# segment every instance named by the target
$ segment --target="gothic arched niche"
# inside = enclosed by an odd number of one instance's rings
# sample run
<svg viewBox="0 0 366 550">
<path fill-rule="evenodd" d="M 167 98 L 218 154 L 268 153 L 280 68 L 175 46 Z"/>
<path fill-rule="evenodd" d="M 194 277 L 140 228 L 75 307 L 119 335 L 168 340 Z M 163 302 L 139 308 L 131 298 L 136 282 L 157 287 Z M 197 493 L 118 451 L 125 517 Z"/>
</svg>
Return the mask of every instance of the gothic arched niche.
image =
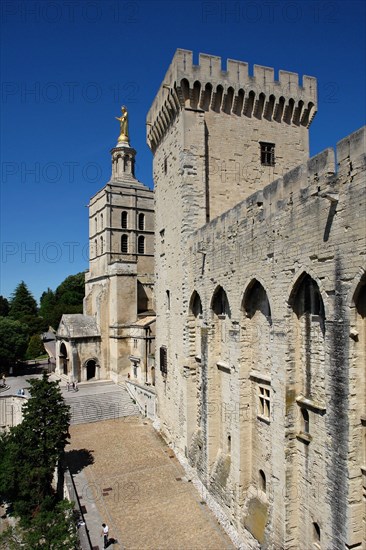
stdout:
<svg viewBox="0 0 366 550">
<path fill-rule="evenodd" d="M 358 458 L 358 468 L 354 470 L 360 473 L 358 476 L 353 476 L 349 490 L 349 498 L 354 495 L 358 495 L 359 503 L 362 507 L 363 542 L 366 542 L 366 501 L 362 497 L 362 489 L 366 484 L 366 273 L 364 273 L 354 293 L 351 307 L 350 348 L 349 352 L 350 372 L 349 378 L 350 382 L 350 391 L 356 395 L 355 404 L 357 412 L 350 420 L 350 448 L 349 452 Z"/>
<path fill-rule="evenodd" d="M 262 488 L 258 474 L 258 470 L 267 472 L 269 484 L 271 476 L 271 450 L 268 446 L 273 414 L 273 398 L 271 374 L 272 368 L 272 320 L 271 309 L 266 290 L 257 279 L 253 279 L 246 288 L 242 302 L 240 363 L 241 395 L 240 407 L 251 414 L 242 415 L 240 419 L 240 448 L 241 482 L 245 488 L 252 486 L 257 490 Z M 255 459 L 252 453 L 255 448 Z"/>
<path fill-rule="evenodd" d="M 271 314 L 271 310 L 266 291 L 258 280 L 254 279 L 249 285 L 246 290 L 244 295 L 243 302 L 243 307 L 246 314 L 248 318 L 252 318 L 258 310 L 268 319 L 268 320 L 272 325 Z"/>
<path fill-rule="evenodd" d="M 190 352 L 191 357 L 201 358 L 201 337 L 202 315 L 202 305 L 200 297 L 198 293 L 194 291 L 191 297 L 189 311 L 189 330 Z"/>
<path fill-rule="evenodd" d="M 312 545 L 307 527 L 312 521 L 312 512 L 320 505 L 316 495 L 317 485 L 316 478 L 309 477 L 308 472 L 319 469 L 317 475 L 326 478 L 327 473 L 325 464 L 320 464 L 317 451 L 322 443 L 326 429 L 326 379 L 325 324 L 325 311 L 323 299 L 317 282 L 307 273 L 303 272 L 293 287 L 288 303 L 291 309 L 287 356 L 288 366 L 286 376 L 286 402 L 287 406 L 286 425 L 289 434 L 287 452 L 288 457 L 287 466 L 288 473 L 287 494 L 287 513 L 290 519 L 291 527 L 288 534 L 299 546 L 303 542 L 306 547 Z"/>
<path fill-rule="evenodd" d="M 207 366 L 202 364 L 201 351 L 201 346 L 202 336 L 201 332 L 202 326 L 202 304 L 201 299 L 198 293 L 194 291 L 191 296 L 189 304 L 187 331 L 189 346 L 189 363 L 188 363 L 190 375 L 187 380 L 187 397 L 188 401 L 187 416 L 188 454 L 189 459 L 192 465 L 199 466 L 202 470 L 204 467 L 204 462 L 203 444 L 201 426 L 203 422 L 207 422 L 207 418 L 204 412 L 207 405 L 207 378 L 206 374 L 207 370 Z"/>
<path fill-rule="evenodd" d="M 230 317 L 231 315 L 229 304 L 225 290 L 220 286 L 218 286 L 213 295 L 211 302 L 211 308 L 214 315 L 219 316 L 226 316 Z"/>
<path fill-rule="evenodd" d="M 290 297 L 289 303 L 295 315 L 294 322 L 294 334 L 293 343 L 295 351 L 296 377 L 296 393 L 300 393 L 307 397 L 323 401 L 325 397 L 324 378 L 324 361 L 325 313 L 323 300 L 317 282 L 307 273 L 303 273 L 300 277 L 295 285 Z"/>
<path fill-rule="evenodd" d="M 66 346 L 64 342 L 62 342 L 60 346 L 59 357 L 60 355 L 60 364 L 61 370 L 64 375 L 68 375 L 68 355 Z"/>
<path fill-rule="evenodd" d="M 366 275 L 364 275 L 361 280 L 356 290 L 354 297 L 354 301 L 357 313 L 362 319 L 366 319 Z"/>
</svg>

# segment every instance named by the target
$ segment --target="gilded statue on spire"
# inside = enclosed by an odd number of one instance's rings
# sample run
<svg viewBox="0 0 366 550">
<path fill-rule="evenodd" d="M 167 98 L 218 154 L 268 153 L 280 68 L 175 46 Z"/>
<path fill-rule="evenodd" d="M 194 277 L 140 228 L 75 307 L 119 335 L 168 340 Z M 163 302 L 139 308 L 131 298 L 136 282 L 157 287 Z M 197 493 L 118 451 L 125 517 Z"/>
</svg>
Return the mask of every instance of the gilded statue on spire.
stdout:
<svg viewBox="0 0 366 550">
<path fill-rule="evenodd" d="M 115 117 L 120 123 L 120 134 L 118 138 L 118 144 L 121 143 L 129 143 L 128 124 L 128 114 L 127 110 L 125 106 L 122 106 L 121 109 L 122 113 L 121 117 Z"/>
</svg>

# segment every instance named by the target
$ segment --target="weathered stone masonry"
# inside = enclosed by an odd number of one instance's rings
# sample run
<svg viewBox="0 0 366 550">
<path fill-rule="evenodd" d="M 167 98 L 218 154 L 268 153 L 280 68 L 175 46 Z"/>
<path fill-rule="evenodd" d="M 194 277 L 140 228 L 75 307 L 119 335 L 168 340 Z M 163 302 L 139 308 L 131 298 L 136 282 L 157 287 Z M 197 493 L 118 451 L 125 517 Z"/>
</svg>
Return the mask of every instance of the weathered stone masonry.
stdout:
<svg viewBox="0 0 366 550">
<path fill-rule="evenodd" d="M 243 538 L 245 547 L 280 548 L 365 548 L 366 507 L 364 494 L 366 485 L 366 388 L 365 373 L 366 337 L 366 224 L 365 129 L 361 129 L 337 144 L 337 168 L 331 148 L 308 161 L 307 129 L 316 109 L 316 80 L 306 76 L 299 87 L 296 74 L 280 72 L 281 82 L 275 83 L 270 68 L 256 68 L 254 78 L 247 77 L 246 63 L 228 61 L 228 72 L 221 71 L 220 58 L 200 56 L 200 67 L 192 67 L 190 52 L 178 51 L 148 116 L 148 140 L 154 154 L 156 221 L 156 253 L 157 350 L 163 348 L 166 363 L 157 379 L 158 411 L 163 433 L 179 452 L 184 453 Z M 275 145 L 276 163 L 261 164 L 261 142 Z M 290 95 L 283 92 L 284 82 L 290 85 Z"/>
</svg>

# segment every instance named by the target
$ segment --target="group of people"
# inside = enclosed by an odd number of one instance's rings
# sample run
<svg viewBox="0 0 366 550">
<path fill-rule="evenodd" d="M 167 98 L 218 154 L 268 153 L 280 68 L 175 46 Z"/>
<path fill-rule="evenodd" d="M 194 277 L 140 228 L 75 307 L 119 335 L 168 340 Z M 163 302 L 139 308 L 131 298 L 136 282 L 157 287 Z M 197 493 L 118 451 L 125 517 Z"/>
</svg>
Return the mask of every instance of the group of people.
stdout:
<svg viewBox="0 0 366 550">
<path fill-rule="evenodd" d="M 66 384 L 67 390 L 68 391 L 78 391 L 78 386 L 77 382 L 73 381 L 71 384 L 68 380 Z"/>
</svg>

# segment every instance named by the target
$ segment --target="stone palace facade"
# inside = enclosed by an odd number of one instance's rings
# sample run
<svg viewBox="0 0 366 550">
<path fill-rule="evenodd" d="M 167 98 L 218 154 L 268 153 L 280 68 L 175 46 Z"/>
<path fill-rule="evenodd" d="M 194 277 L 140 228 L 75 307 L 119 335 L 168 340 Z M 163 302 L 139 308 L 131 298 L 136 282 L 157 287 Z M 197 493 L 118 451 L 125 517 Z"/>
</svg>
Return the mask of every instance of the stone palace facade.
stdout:
<svg viewBox="0 0 366 550">
<path fill-rule="evenodd" d="M 193 64 L 191 51 L 177 51 L 147 116 L 147 141 L 154 155 L 155 227 L 156 366 L 157 413 L 162 433 L 176 451 L 187 459 L 243 539 L 244 548 L 325 549 L 366 548 L 366 218 L 365 127 L 342 140 L 337 146 L 309 159 L 308 130 L 317 109 L 317 79 L 304 76 L 300 85 L 298 74 L 281 71 L 276 81 L 273 69 L 254 65 L 254 76 L 249 76 L 247 63 L 229 60 L 224 71 L 219 57 L 200 55 L 198 66 Z"/>
</svg>

